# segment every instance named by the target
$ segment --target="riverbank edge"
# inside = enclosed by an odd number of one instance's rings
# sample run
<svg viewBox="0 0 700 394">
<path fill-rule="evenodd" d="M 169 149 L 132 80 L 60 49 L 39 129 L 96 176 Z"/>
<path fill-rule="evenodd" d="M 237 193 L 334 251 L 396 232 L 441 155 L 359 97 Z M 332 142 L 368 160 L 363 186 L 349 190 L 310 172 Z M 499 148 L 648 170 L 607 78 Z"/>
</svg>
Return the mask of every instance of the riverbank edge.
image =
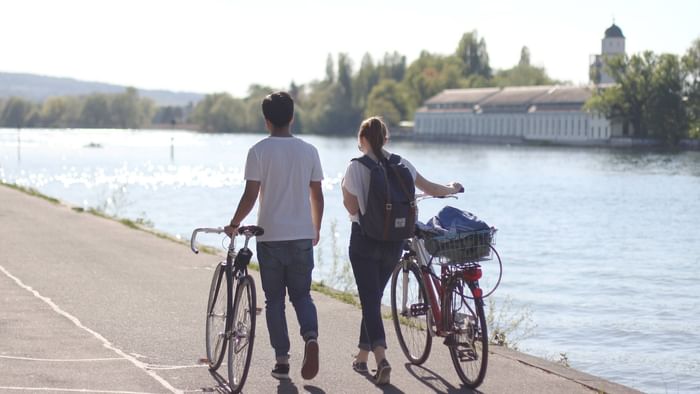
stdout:
<svg viewBox="0 0 700 394">
<path fill-rule="evenodd" d="M 528 139 L 520 137 L 485 137 L 462 135 L 446 135 L 442 134 L 430 135 L 423 135 L 407 132 L 396 132 L 391 134 L 391 138 L 398 141 L 429 143 L 456 143 L 486 145 L 513 145 L 543 147 L 595 148 L 602 148 L 628 150 L 644 150 L 685 151 L 700 151 L 700 139 L 682 139 L 675 145 L 669 145 L 660 140 L 645 138 L 617 137 L 606 140 L 550 140 Z"/>
<path fill-rule="evenodd" d="M 516 361 L 520 363 L 577 383 L 599 393 L 641 393 L 641 391 L 583 372 L 574 369 L 570 367 L 535 356 L 499 346 L 490 344 L 488 352 Z M 104 214 L 96 210 L 86 210 L 80 207 L 76 207 L 58 199 L 46 195 L 32 188 L 0 181 L 0 185 L 24 194 L 42 199 L 59 208 L 68 209 L 75 213 L 80 214 L 86 213 L 104 219 L 118 222 L 132 229 L 142 231 L 163 239 L 189 247 L 188 242 L 163 232 L 139 224 L 129 219 L 124 219 Z M 340 302 L 352 305 L 358 308 L 360 307 L 359 299 L 353 294 L 333 289 L 315 281 L 312 285 L 312 290 L 330 297 Z M 199 248 L 206 253 L 223 257 L 222 251 L 219 249 L 203 246 Z M 257 264 L 251 264 L 251 269 L 258 270 Z M 384 318 L 389 320 L 391 316 L 384 313 Z"/>
</svg>

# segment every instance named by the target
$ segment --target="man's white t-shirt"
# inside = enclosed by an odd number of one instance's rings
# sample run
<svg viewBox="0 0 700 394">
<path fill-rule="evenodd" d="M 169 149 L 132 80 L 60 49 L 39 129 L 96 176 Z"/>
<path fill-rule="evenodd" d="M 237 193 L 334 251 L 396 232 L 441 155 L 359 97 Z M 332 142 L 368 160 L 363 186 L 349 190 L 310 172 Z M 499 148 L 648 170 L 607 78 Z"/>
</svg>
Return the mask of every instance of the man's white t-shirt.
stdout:
<svg viewBox="0 0 700 394">
<path fill-rule="evenodd" d="M 312 220 L 310 198 L 310 182 L 323 180 L 322 169 L 318 152 L 314 146 L 296 137 L 276 137 L 270 136 L 258 142 L 248 151 L 244 178 L 249 181 L 257 181 L 261 183 L 259 196 L 258 223 L 264 230 L 264 234 L 256 238 L 259 241 L 282 241 L 302 239 L 314 239 L 316 235 Z"/>
<path fill-rule="evenodd" d="M 364 165 L 358 161 L 351 161 L 347 168 L 341 185 L 351 194 L 358 198 L 359 211 L 362 215 L 366 210 L 370 179 L 370 170 Z M 400 163 L 405 165 L 410 172 L 415 183 L 416 175 L 416 169 L 409 161 L 402 157 Z M 350 215 L 351 221 L 359 223 L 359 215 Z M 383 149 L 384 156 L 388 159 L 391 154 Z"/>
</svg>

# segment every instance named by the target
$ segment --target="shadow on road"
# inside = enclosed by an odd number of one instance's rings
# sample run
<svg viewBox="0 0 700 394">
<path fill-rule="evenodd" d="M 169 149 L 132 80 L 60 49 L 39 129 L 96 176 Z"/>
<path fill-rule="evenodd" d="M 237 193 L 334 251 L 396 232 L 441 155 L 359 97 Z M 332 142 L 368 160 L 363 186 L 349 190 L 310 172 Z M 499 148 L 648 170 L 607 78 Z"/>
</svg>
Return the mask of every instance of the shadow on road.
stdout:
<svg viewBox="0 0 700 394">
<path fill-rule="evenodd" d="M 292 380 L 280 380 L 277 389 L 277 394 L 298 394 L 299 390 Z M 309 385 L 304 385 L 303 388 L 308 392 L 314 394 L 326 394 L 324 390 L 315 386 Z"/>
<path fill-rule="evenodd" d="M 407 371 L 430 389 L 437 393 L 453 394 L 460 393 L 481 394 L 481 392 L 477 390 L 473 390 L 465 387 L 457 387 L 453 385 L 444 378 L 433 371 L 423 366 L 414 365 L 406 362 L 405 367 Z"/>
<path fill-rule="evenodd" d="M 229 389 L 227 380 L 223 377 L 216 371 L 209 370 L 209 372 L 212 377 L 216 382 L 217 386 L 209 388 L 203 388 L 202 390 L 205 392 L 213 392 L 226 393 L 230 393 L 230 389 Z"/>
</svg>

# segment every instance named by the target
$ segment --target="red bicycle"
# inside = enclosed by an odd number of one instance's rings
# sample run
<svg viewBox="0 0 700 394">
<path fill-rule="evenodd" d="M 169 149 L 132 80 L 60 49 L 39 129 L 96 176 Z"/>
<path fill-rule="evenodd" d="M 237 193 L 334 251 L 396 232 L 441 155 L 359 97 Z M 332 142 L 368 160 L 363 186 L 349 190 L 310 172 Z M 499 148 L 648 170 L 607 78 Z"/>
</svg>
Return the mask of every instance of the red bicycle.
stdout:
<svg viewBox="0 0 700 394">
<path fill-rule="evenodd" d="M 458 375 L 467 387 L 476 388 L 484 381 L 488 362 L 488 332 L 483 299 L 492 293 L 500 282 L 502 271 L 501 259 L 494 247 L 496 228 L 460 234 L 449 239 L 434 239 L 429 233 L 419 230 L 407 243 L 404 253 L 391 278 L 391 298 L 392 318 L 401 349 L 412 364 L 419 365 L 426 361 L 430 353 L 433 337 L 443 337 Z M 499 268 L 498 281 L 486 295 L 479 285 L 482 274 L 480 262 L 491 260 L 496 257 Z M 439 267 L 437 274 L 434 267 Z"/>
</svg>

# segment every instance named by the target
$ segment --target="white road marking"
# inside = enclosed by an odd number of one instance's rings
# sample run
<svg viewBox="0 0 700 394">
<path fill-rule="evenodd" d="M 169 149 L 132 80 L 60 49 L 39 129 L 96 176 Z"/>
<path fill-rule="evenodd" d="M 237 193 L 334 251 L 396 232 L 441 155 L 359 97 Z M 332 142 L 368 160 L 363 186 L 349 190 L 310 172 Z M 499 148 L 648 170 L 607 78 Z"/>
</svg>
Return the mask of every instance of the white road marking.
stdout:
<svg viewBox="0 0 700 394">
<path fill-rule="evenodd" d="M 159 375 L 147 368 L 147 364 L 140 361 L 111 344 L 106 338 L 97 332 L 83 325 L 78 318 L 63 310 L 49 298 L 42 295 L 31 287 L 26 285 L 18 278 L 14 276 L 0 264 L 0 269 L 6 276 L 15 281 L 17 285 L 33 294 L 37 298 L 49 305 L 56 313 L 65 317 L 78 327 L 89 333 L 104 344 L 103 346 L 113 351 L 123 358 L 127 360 L 157 381 L 164 387 L 173 393 L 181 394 L 182 390 L 177 389 Z"/>
<path fill-rule="evenodd" d="M 197 368 L 208 368 L 208 365 L 187 365 L 183 366 L 165 365 L 157 365 L 149 364 L 148 363 L 147 368 L 153 370 L 174 370 L 178 369 Z"/>
<path fill-rule="evenodd" d="M 110 358 L 96 358 L 74 359 L 62 359 L 40 358 L 16 356 L 12 356 L 0 355 L 0 359 L 7 359 L 24 361 L 43 362 L 56 362 L 60 363 L 81 362 L 91 362 L 114 361 L 128 361 L 127 359 L 118 357 Z M 171 370 L 193 368 L 208 368 L 208 365 L 204 365 L 200 364 L 196 365 L 168 365 L 146 364 L 146 368 L 150 370 Z M 138 355 L 132 353 L 135 357 L 146 358 L 146 356 Z"/>
<path fill-rule="evenodd" d="M 102 358 L 80 359 L 59 359 L 37 358 L 26 357 L 14 356 L 8 356 L 0 355 L 0 358 L 5 359 L 10 359 L 26 361 L 54 362 L 88 362 L 111 361 L 127 361 L 123 358 Z"/>
<path fill-rule="evenodd" d="M 152 393 L 144 392 L 122 391 L 103 390 L 87 389 L 76 389 L 60 388 L 38 387 L 22 387 L 4 386 L 0 386 L 0 390 L 30 391 L 31 392 L 43 391 L 58 392 L 69 392 L 92 393 L 121 394 L 154 394 Z"/>
</svg>

